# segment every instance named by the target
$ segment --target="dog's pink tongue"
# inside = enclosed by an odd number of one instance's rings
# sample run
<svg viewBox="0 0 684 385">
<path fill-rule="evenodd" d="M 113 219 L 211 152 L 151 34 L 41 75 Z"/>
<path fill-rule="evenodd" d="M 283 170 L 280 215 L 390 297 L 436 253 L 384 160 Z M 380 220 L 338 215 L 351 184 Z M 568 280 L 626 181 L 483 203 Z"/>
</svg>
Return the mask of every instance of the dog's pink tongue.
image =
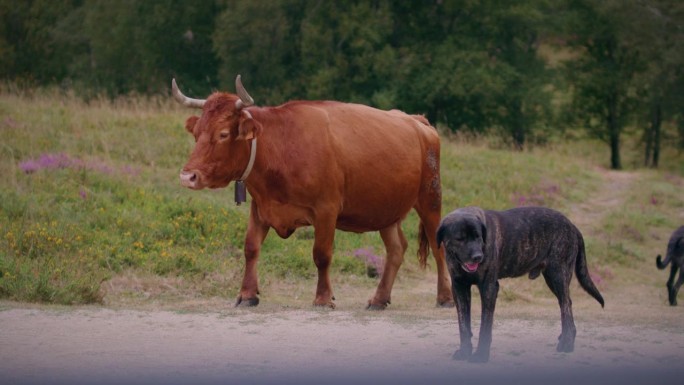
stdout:
<svg viewBox="0 0 684 385">
<path fill-rule="evenodd" d="M 471 272 L 475 272 L 479 266 L 479 263 L 465 263 L 464 265 L 467 271 Z"/>
</svg>

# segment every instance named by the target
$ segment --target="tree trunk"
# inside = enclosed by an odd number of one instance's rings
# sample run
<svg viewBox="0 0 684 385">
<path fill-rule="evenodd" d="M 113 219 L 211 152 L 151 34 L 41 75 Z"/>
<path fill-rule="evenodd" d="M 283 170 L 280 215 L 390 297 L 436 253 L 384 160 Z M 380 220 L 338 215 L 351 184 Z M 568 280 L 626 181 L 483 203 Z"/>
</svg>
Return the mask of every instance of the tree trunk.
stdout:
<svg viewBox="0 0 684 385">
<path fill-rule="evenodd" d="M 611 169 L 618 170 L 622 169 L 620 155 L 620 133 L 621 129 L 617 111 L 617 95 L 613 95 L 609 98 L 608 105 L 607 125 L 609 136 L 609 143 L 611 151 Z"/>
<path fill-rule="evenodd" d="M 679 136 L 679 141 L 678 146 L 680 151 L 684 149 L 684 115 L 680 114 L 677 118 L 677 125 Z"/>
<path fill-rule="evenodd" d="M 652 154 L 653 140 L 653 133 L 652 126 L 650 123 L 645 125 L 644 130 L 643 138 L 645 147 L 644 160 L 644 167 L 649 167 Z"/>
<path fill-rule="evenodd" d="M 522 151 L 526 140 L 525 123 L 523 117 L 521 102 L 518 100 L 514 100 L 511 104 L 511 117 L 510 121 L 513 141 L 516 149 Z"/>
<path fill-rule="evenodd" d="M 619 132 L 614 132 L 611 130 L 610 138 L 611 156 L 611 169 L 618 170 L 622 169 L 620 155 L 620 137 Z"/>
<path fill-rule="evenodd" d="M 656 168 L 658 167 L 660 151 L 661 134 L 662 112 L 662 108 L 660 102 L 658 102 L 654 105 L 653 110 L 651 127 L 651 131 L 653 131 L 653 155 L 651 163 L 651 167 Z"/>
</svg>

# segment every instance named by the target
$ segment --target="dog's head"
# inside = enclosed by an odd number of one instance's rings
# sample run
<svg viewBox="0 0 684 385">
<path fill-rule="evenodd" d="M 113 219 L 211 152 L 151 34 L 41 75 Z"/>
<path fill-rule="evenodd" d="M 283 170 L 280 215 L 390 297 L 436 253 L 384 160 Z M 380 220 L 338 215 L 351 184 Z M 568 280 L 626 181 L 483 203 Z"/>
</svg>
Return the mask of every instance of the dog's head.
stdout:
<svg viewBox="0 0 684 385">
<path fill-rule="evenodd" d="M 437 232 L 437 241 L 439 246 L 445 248 L 446 260 L 449 269 L 452 270 L 459 266 L 465 271 L 469 273 L 475 273 L 484 259 L 484 249 L 487 239 L 487 232 L 484 211 L 478 208 L 467 208 L 456 210 L 445 217 L 442 221 Z"/>
</svg>

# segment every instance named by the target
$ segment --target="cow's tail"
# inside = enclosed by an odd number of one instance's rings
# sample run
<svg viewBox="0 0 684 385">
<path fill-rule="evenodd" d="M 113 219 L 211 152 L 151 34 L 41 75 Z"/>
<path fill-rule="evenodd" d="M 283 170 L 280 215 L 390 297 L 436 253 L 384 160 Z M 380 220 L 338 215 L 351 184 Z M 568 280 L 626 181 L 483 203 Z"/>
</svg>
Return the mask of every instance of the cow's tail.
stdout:
<svg viewBox="0 0 684 385">
<path fill-rule="evenodd" d="M 600 303 L 603 308 L 604 306 L 604 299 L 594 284 L 589 274 L 587 266 L 585 248 L 583 239 L 581 235 L 579 235 L 579 248 L 575 266 L 575 271 L 579 282 L 582 288 Z"/>
<path fill-rule="evenodd" d="M 658 269 L 665 269 L 670 262 L 671 260 L 671 254 L 668 252 L 664 261 L 663 262 L 661 255 L 657 255 L 656 262 Z"/>
<path fill-rule="evenodd" d="M 420 265 L 423 269 L 426 267 L 428 252 L 429 252 L 429 242 L 425 228 L 425 227 L 422 221 L 420 221 L 419 226 L 419 231 L 418 236 L 419 240 L 418 257 Z"/>
</svg>

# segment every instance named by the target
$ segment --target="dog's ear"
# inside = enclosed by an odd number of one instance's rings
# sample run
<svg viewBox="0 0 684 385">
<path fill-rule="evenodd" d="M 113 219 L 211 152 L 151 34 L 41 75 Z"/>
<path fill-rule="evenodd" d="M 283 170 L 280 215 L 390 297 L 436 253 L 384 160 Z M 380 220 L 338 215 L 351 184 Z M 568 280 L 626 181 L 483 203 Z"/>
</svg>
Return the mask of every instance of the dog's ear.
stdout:
<svg viewBox="0 0 684 385">
<path fill-rule="evenodd" d="M 486 225 L 484 221 L 480 221 L 481 230 L 482 234 L 483 244 L 486 244 L 487 242 L 487 229 Z"/>
<path fill-rule="evenodd" d="M 441 248 L 442 243 L 444 238 L 446 235 L 446 230 L 447 232 L 446 226 L 442 225 L 440 225 L 436 234 L 437 240 L 438 249 Z"/>
</svg>

